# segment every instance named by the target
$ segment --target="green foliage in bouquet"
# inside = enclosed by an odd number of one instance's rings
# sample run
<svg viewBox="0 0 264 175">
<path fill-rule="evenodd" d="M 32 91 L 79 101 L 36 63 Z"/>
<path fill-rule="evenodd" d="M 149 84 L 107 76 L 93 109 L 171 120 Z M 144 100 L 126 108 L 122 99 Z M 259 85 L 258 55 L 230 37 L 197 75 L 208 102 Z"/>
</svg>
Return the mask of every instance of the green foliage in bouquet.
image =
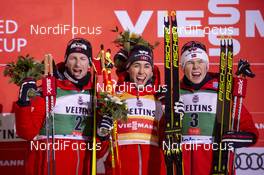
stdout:
<svg viewBox="0 0 264 175">
<path fill-rule="evenodd" d="M 6 76 L 10 77 L 10 82 L 15 84 L 19 86 L 21 85 L 23 80 L 26 78 L 31 78 L 37 80 L 41 79 L 42 75 L 44 71 L 44 64 L 38 62 L 34 60 L 34 58 L 28 55 L 24 56 L 18 56 L 17 62 L 12 62 L 8 64 L 7 65 L 4 71 L 4 76 Z"/>
<path fill-rule="evenodd" d="M 124 32 L 119 32 L 118 27 L 111 31 L 118 33 L 117 37 L 116 38 L 113 42 L 116 46 L 120 48 L 121 49 L 117 52 L 120 54 L 116 54 L 114 57 L 114 64 L 117 69 L 117 72 L 121 72 L 125 71 L 125 66 L 129 55 L 131 50 L 137 45 L 140 45 L 151 48 L 152 50 L 158 46 L 159 44 L 160 43 L 156 41 L 153 45 L 144 39 L 139 35 L 135 33 L 133 33 L 128 30 L 122 31 Z"/>
<path fill-rule="evenodd" d="M 99 106 L 99 110 L 102 115 L 106 115 L 112 117 L 114 121 L 115 120 L 119 120 L 126 121 L 127 119 L 128 109 L 125 100 L 122 100 L 116 96 L 110 95 L 110 94 L 106 92 L 102 92 L 101 91 L 100 96 L 98 99 Z"/>
<path fill-rule="evenodd" d="M 136 45 L 141 45 L 149 47 L 152 49 L 156 48 L 159 44 L 160 43 L 156 41 L 153 45 L 149 43 L 149 42 L 145 40 L 139 35 L 135 33 L 130 32 L 129 30 L 125 30 L 125 31 L 119 33 L 116 39 L 113 41 L 118 47 L 122 47 L 128 54 L 132 48 Z M 118 27 L 111 31 L 116 32 L 118 33 Z"/>
</svg>

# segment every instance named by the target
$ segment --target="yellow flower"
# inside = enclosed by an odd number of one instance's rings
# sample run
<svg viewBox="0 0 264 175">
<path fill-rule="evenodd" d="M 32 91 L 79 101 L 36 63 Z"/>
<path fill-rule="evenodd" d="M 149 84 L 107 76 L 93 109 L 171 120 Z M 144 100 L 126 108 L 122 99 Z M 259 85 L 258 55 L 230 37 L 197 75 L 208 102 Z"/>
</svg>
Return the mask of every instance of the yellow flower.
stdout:
<svg viewBox="0 0 264 175">
<path fill-rule="evenodd" d="M 131 33 L 130 36 L 131 40 L 133 38 L 139 38 L 139 35 L 135 33 Z"/>
</svg>

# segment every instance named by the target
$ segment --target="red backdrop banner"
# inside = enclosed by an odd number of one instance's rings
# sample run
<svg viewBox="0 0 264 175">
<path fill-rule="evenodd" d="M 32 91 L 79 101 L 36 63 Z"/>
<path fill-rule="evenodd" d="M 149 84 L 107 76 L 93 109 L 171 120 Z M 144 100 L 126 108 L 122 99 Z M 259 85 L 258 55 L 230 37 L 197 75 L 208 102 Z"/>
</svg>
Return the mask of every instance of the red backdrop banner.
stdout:
<svg viewBox="0 0 264 175">
<path fill-rule="evenodd" d="M 252 66 L 252 70 L 256 73 L 256 77 L 248 81 L 247 95 L 244 102 L 253 117 L 255 123 L 260 132 L 260 138 L 256 146 L 264 146 L 264 122 L 263 118 L 264 112 L 263 105 L 264 93 L 262 93 L 262 89 L 264 77 L 264 59 L 263 55 L 264 31 L 264 2 L 261 0 L 231 0 L 227 1 L 221 0 L 191 0 L 187 1 L 173 0 L 162 0 L 152 1 L 148 0 L 140 1 L 135 0 L 123 1 L 104 1 L 100 2 L 95 0 L 84 1 L 78 0 L 50 0 L 46 1 L 36 0 L 25 0 L 5 1 L 1 0 L 0 31 L 0 92 L 1 96 L 0 101 L 0 113 L 6 113 L 13 112 L 12 106 L 17 99 L 18 91 L 18 87 L 12 84 L 8 83 L 8 78 L 3 76 L 3 71 L 6 64 L 17 59 L 17 55 L 24 55 L 29 54 L 39 60 L 43 60 L 44 54 L 51 53 L 57 62 L 63 61 L 65 49 L 67 42 L 74 37 L 82 37 L 88 39 L 92 43 L 94 57 L 98 52 L 101 44 L 105 44 L 105 48 L 110 48 L 113 54 L 118 50 L 112 42 L 118 34 L 111 31 L 117 26 L 121 32 L 126 29 L 143 35 L 143 37 L 152 43 L 158 40 L 161 44 L 154 50 L 155 60 L 155 64 L 159 66 L 163 76 L 163 18 L 167 11 L 176 11 L 179 29 L 179 42 L 180 48 L 186 42 L 192 40 L 197 40 L 206 44 L 210 60 L 210 71 L 218 71 L 219 53 L 219 47 L 221 35 L 229 36 L 234 39 L 234 51 L 235 65 L 240 58 L 245 58 L 249 60 Z"/>
</svg>

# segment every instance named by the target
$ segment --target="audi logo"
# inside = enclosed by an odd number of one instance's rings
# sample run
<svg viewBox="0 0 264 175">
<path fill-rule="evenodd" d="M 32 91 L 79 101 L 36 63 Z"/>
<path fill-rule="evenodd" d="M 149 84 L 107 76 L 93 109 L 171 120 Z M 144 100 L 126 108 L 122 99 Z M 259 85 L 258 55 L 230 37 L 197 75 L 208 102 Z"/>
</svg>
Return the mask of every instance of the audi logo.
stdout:
<svg viewBox="0 0 264 175">
<path fill-rule="evenodd" d="M 260 154 L 254 153 L 238 153 L 240 154 L 236 154 L 235 161 L 235 167 L 236 169 L 247 170 L 264 170 L 264 153 Z"/>
</svg>

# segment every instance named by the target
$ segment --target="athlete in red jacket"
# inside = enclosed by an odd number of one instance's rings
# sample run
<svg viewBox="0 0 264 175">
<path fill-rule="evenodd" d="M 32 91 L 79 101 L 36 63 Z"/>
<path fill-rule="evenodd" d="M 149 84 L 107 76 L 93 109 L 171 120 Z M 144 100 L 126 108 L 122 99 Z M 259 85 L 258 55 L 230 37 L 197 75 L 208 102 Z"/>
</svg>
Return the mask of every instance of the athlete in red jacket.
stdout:
<svg viewBox="0 0 264 175">
<path fill-rule="evenodd" d="M 111 166 L 111 154 L 109 154 L 106 164 L 106 174 L 112 174 L 114 170 L 116 174 L 129 175 L 159 175 L 166 174 L 164 155 L 162 148 L 164 121 L 161 102 L 155 96 L 160 84 L 159 79 L 158 69 L 153 66 L 153 54 L 150 48 L 143 46 L 135 46 L 129 54 L 124 67 L 126 71 L 118 73 L 119 80 L 116 93 L 120 98 L 125 100 L 128 106 L 128 118 L 127 122 L 123 122 L 119 121 L 117 126 L 118 134 L 118 147 L 120 162 L 120 166 L 114 169 Z M 112 127 L 112 120 L 110 116 L 104 116 L 100 125 L 100 128 L 108 129 Z M 124 57 L 123 53 L 122 51 L 117 53 L 116 57 Z M 118 58 L 114 60 L 118 62 Z M 118 66 L 116 71 L 119 71 Z"/>
<path fill-rule="evenodd" d="M 202 43 L 191 41 L 184 45 L 181 52 L 181 62 L 184 73 L 184 76 L 181 82 L 181 97 L 185 105 L 185 114 L 183 120 L 183 137 L 182 141 L 183 145 L 183 152 L 184 174 L 187 175 L 207 175 L 212 173 L 212 163 L 213 159 L 212 146 L 210 147 L 214 141 L 215 128 L 217 95 L 219 74 L 208 73 L 209 66 L 209 62 L 205 47 Z M 258 136 L 258 132 L 253 123 L 252 117 L 243 105 L 242 110 L 240 124 L 240 132 L 229 132 L 224 135 L 222 141 L 233 140 L 232 145 L 237 148 L 245 146 L 249 146 L 255 143 Z M 186 145 L 189 143 L 195 143 L 193 149 Z"/>
<path fill-rule="evenodd" d="M 72 40 L 68 43 L 65 55 L 65 62 L 59 65 L 61 65 L 56 73 L 56 82 L 57 92 L 55 106 L 53 110 L 54 115 L 55 145 L 54 143 L 55 155 L 55 166 L 57 175 L 79 175 L 90 174 L 90 165 L 92 145 L 92 109 L 92 84 L 89 70 L 91 66 L 92 50 L 91 45 L 86 39 L 77 38 Z M 47 174 L 47 149 L 49 148 L 46 142 L 45 117 L 45 99 L 39 95 L 28 100 L 27 93 L 30 88 L 37 89 L 37 88 L 34 80 L 30 79 L 24 81 L 20 89 L 19 100 L 18 100 L 15 112 L 16 116 L 16 124 L 17 134 L 30 142 L 30 150 L 26 164 L 27 168 L 27 174 L 33 175 L 40 174 Z M 97 149 L 103 148 L 98 142 Z M 52 156 L 50 154 L 50 160 L 52 160 Z"/>
</svg>

